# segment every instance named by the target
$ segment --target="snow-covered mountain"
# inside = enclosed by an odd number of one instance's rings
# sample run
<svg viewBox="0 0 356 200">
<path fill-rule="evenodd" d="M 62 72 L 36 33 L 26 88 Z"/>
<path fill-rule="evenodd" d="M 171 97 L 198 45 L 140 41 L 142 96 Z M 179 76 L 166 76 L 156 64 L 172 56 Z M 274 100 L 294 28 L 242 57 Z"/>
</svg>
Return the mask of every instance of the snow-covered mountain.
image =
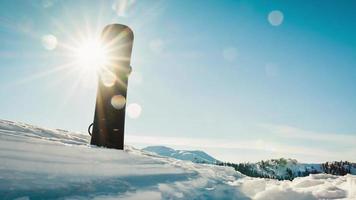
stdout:
<svg viewBox="0 0 356 200">
<path fill-rule="evenodd" d="M 237 171 L 249 176 L 255 177 L 266 178 L 270 178 L 282 180 L 291 180 L 297 177 L 304 177 L 310 174 L 325 173 L 337 175 L 344 175 L 348 173 L 356 175 L 356 163 L 340 162 L 316 163 L 312 164 L 308 163 L 299 163 L 297 160 L 288 158 L 288 159 L 283 158 L 266 160 L 254 163 L 225 163 L 218 160 L 214 158 L 206 153 L 201 151 L 176 150 L 168 147 L 162 146 L 149 146 L 141 150 L 151 152 L 163 156 L 174 158 L 180 160 L 188 160 L 197 163 L 216 164 L 222 166 L 228 166 L 232 167 Z M 325 164 L 332 167 L 334 169 L 325 169 Z M 336 170 L 338 169 L 346 169 L 344 170 Z"/>
<path fill-rule="evenodd" d="M 259 162 L 255 163 L 241 163 L 237 164 L 233 163 L 219 163 L 219 165 L 224 166 L 229 166 L 234 168 L 238 171 L 246 175 L 254 177 L 266 178 L 270 178 L 282 180 L 291 180 L 297 177 L 304 177 L 310 174 L 326 173 L 336 175 L 356 174 L 356 164 L 345 161 L 335 162 L 337 161 L 318 164 L 312 164 L 300 163 L 294 159 L 289 159 L 282 158 L 278 159 L 273 159 Z"/>
<path fill-rule="evenodd" d="M 302 177 L 307 176 L 310 174 L 322 173 L 321 164 L 308 164 L 300 163 L 294 159 L 287 159 L 282 158 L 278 159 L 274 159 L 252 163 L 241 163 L 237 164 L 231 163 L 221 163 L 220 165 L 233 167 L 238 171 L 246 175 L 254 177 L 269 178 L 284 180 L 288 180 L 292 179 L 296 177 Z"/>
<path fill-rule="evenodd" d="M 127 146 L 125 151 L 101 148 L 88 145 L 89 137 L 85 134 L 75 133 L 62 130 L 52 130 L 22 123 L 0 120 L 0 199 L 4 200 L 11 199 L 25 200 L 40 199 L 98 199 L 102 200 L 115 199 L 251 199 L 263 200 L 272 199 L 278 200 L 291 199 L 297 200 L 318 199 L 356 199 L 356 175 L 336 176 L 324 174 L 311 175 L 307 177 L 297 178 L 292 181 L 281 181 L 269 179 L 247 177 L 229 167 L 194 163 L 161 156 Z"/>
<path fill-rule="evenodd" d="M 185 150 L 175 150 L 171 148 L 163 146 L 149 146 L 147 147 L 142 149 L 142 150 L 147 151 L 158 154 L 158 155 L 170 157 L 181 160 L 188 160 L 197 163 L 201 163 L 214 164 L 218 162 L 220 162 L 214 158 L 206 153 L 202 151 L 194 150 L 195 151 Z"/>
</svg>

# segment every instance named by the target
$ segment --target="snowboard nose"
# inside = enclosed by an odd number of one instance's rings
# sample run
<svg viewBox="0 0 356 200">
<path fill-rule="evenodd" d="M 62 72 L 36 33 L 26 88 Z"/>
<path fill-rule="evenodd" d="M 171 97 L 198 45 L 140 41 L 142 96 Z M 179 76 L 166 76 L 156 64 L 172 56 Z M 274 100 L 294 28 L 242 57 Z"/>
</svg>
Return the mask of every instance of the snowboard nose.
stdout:
<svg viewBox="0 0 356 200">
<path fill-rule="evenodd" d="M 121 70 L 126 70 L 122 67 L 129 67 L 131 60 L 132 48 L 134 37 L 133 32 L 128 26 L 120 24 L 110 24 L 112 25 L 107 25 L 104 29 L 102 33 L 102 41 L 106 49 L 109 51 L 107 52 L 110 66 L 106 66 L 110 69 L 114 71 Z"/>
</svg>

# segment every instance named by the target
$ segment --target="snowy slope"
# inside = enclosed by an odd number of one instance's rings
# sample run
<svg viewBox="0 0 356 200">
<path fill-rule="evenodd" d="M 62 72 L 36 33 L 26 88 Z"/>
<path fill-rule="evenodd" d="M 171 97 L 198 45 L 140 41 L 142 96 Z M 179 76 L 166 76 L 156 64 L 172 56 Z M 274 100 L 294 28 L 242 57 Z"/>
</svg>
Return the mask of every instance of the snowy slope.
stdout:
<svg viewBox="0 0 356 200">
<path fill-rule="evenodd" d="M 175 150 L 171 148 L 163 146 L 149 146 L 142 149 L 142 150 L 158 154 L 159 155 L 173 158 L 181 160 L 188 160 L 197 163 L 206 163 L 213 164 L 219 162 L 216 159 L 204 152 L 195 150 L 196 151 L 180 150 Z"/>
<path fill-rule="evenodd" d="M 49 130 L 30 125 L 0 120 L 0 199 L 129 199 L 295 199 L 356 199 L 356 176 L 349 175 L 340 177 L 322 174 L 296 179 L 292 182 L 246 177 L 228 167 L 200 164 L 163 157 L 132 148 L 127 146 L 125 151 L 100 148 L 87 145 L 89 138 L 85 135 L 59 130 Z"/>
</svg>

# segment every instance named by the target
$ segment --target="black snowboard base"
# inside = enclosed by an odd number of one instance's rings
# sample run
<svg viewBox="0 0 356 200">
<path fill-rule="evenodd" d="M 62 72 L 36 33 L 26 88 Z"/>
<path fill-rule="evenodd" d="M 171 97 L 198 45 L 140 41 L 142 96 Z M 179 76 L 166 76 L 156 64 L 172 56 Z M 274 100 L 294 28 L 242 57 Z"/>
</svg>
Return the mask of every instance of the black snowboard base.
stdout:
<svg viewBox="0 0 356 200">
<path fill-rule="evenodd" d="M 99 73 L 99 79 L 94 118 L 91 141 L 90 144 L 109 148 L 124 149 L 125 110 L 127 93 L 128 77 L 131 71 L 130 63 L 133 43 L 133 32 L 129 27 L 119 24 L 112 24 L 105 27 L 102 33 L 102 41 L 105 48 L 108 49 L 108 54 L 109 62 Z M 108 74 L 110 74 L 113 84 L 107 84 Z"/>
</svg>

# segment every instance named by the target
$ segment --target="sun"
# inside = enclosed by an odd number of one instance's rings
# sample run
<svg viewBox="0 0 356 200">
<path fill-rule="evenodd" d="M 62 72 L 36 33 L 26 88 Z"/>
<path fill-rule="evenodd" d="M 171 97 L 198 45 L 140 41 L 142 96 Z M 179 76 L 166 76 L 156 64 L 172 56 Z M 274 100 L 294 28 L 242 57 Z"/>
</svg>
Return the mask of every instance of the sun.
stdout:
<svg viewBox="0 0 356 200">
<path fill-rule="evenodd" d="M 75 93 L 75 90 L 79 87 L 87 89 L 91 89 L 96 88 L 98 84 L 102 84 L 108 87 L 112 87 L 115 85 L 127 87 L 126 83 L 119 80 L 119 76 L 125 76 L 130 74 L 131 70 L 130 61 L 131 51 L 126 50 L 132 46 L 133 36 L 132 31 L 127 28 L 119 33 L 121 34 L 109 34 L 111 30 L 101 30 L 102 26 L 98 24 L 94 26 L 87 22 L 86 21 L 86 26 L 79 28 L 79 26 L 71 32 L 63 31 L 67 28 L 61 27 L 60 28 L 62 32 L 60 36 L 56 36 L 50 33 L 42 37 L 43 47 L 50 51 L 56 52 L 56 56 L 63 61 L 61 64 L 34 76 L 34 78 L 45 76 L 54 73 L 61 73 L 63 78 L 70 78 L 72 81 L 72 88 L 70 93 Z"/>
<path fill-rule="evenodd" d="M 74 56 L 77 62 L 78 67 L 79 67 L 83 70 L 98 71 L 102 69 L 106 66 L 108 65 L 109 60 L 108 55 L 108 51 L 104 46 L 100 40 L 101 39 L 86 39 L 78 45 L 78 46 L 74 51 Z"/>
</svg>

